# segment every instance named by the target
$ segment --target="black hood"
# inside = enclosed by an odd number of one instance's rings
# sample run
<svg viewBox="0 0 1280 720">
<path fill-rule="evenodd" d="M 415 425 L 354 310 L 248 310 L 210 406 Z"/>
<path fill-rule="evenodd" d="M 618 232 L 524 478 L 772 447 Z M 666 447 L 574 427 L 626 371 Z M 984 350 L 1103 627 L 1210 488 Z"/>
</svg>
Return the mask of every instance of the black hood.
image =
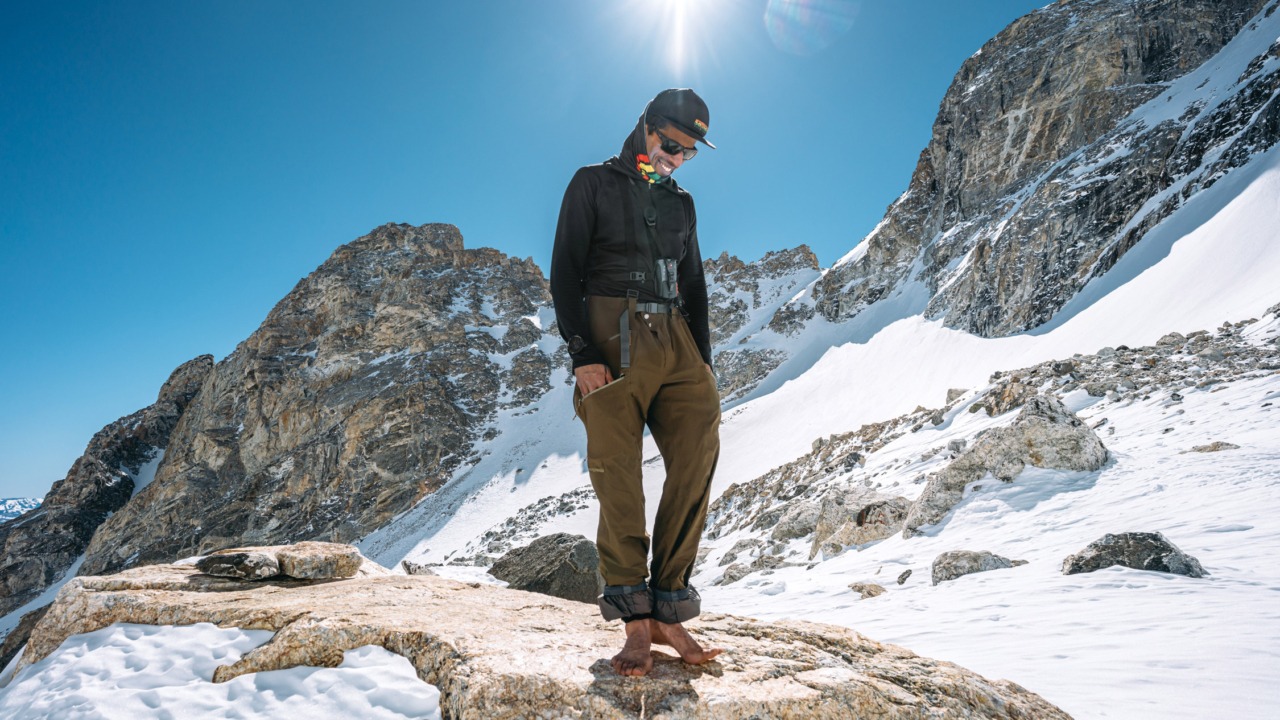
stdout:
<svg viewBox="0 0 1280 720">
<path fill-rule="evenodd" d="M 635 127 L 623 142 L 619 154 L 607 160 L 604 164 L 637 179 L 647 179 L 637 166 L 637 155 L 646 154 L 647 150 L 644 113 L 642 113 Z M 676 182 L 674 177 L 668 177 L 666 181 L 658 184 L 672 191 L 683 192 Z"/>
</svg>

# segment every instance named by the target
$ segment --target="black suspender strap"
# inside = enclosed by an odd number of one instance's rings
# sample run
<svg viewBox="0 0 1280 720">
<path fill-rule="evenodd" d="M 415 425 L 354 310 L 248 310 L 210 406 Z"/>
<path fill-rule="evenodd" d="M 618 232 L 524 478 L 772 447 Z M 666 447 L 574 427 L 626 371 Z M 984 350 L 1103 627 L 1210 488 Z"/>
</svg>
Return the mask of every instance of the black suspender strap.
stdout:
<svg viewBox="0 0 1280 720">
<path fill-rule="evenodd" d="M 628 281 L 644 283 L 647 279 L 647 275 L 643 267 L 636 264 L 640 262 L 636 238 L 636 216 L 634 199 L 632 195 L 632 182 L 621 173 L 613 173 L 622 200 L 624 228 L 627 245 L 627 251 L 631 268 L 628 275 Z"/>
</svg>

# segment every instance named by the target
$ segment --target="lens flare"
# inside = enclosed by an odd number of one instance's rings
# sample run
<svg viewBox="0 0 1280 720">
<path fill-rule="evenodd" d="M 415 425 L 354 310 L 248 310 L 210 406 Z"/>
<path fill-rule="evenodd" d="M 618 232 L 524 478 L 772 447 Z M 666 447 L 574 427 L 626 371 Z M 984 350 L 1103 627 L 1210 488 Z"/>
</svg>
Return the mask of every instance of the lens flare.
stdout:
<svg viewBox="0 0 1280 720">
<path fill-rule="evenodd" d="M 769 0 L 764 15 L 764 22 L 768 35 L 776 47 L 782 51 L 802 56 L 816 55 L 853 27 L 859 5 L 851 0 Z"/>
</svg>

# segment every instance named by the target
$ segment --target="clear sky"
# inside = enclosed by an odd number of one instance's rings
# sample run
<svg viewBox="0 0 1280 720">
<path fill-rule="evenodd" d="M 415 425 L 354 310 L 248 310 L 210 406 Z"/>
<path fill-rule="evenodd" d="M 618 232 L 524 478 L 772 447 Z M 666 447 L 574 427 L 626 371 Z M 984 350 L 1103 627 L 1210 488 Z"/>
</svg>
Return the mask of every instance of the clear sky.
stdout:
<svg viewBox="0 0 1280 720">
<path fill-rule="evenodd" d="M 705 257 L 727 251 L 747 260 L 806 242 L 828 266 L 869 232 L 905 186 L 930 133 L 938 103 L 962 61 L 1009 22 L 1045 3 L 1025 0 L 503 0 L 358 2 L 251 0 L 97 2 L 2 0 L 0 18 L 0 497 L 42 496 L 69 468 L 101 426 L 152 403 L 160 386 L 178 364 L 205 352 L 220 360 L 255 329 L 276 302 L 339 246 L 386 222 L 456 224 L 468 247 L 491 246 L 546 267 L 561 194 L 575 168 L 615 154 L 648 99 L 664 87 L 694 87 L 709 104 L 712 150 L 705 150 L 676 174 L 698 203 L 700 239 Z"/>
</svg>

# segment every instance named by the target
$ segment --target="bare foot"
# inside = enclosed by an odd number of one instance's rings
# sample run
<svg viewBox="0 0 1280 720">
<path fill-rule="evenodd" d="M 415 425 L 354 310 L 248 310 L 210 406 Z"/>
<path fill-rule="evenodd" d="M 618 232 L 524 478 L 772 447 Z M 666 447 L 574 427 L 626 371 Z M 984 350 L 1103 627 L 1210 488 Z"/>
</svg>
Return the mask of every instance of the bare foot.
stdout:
<svg viewBox="0 0 1280 720">
<path fill-rule="evenodd" d="M 650 619 L 650 632 L 653 643 L 666 645 L 675 649 L 680 655 L 683 661 L 689 664 L 702 664 L 711 660 L 722 652 L 722 648 L 715 648 L 704 650 L 701 646 L 680 623 L 668 624 Z"/>
<path fill-rule="evenodd" d="M 619 675 L 630 676 L 642 676 L 647 674 L 652 668 L 650 621 L 646 619 L 627 622 L 625 628 L 627 637 L 623 650 L 612 658 L 611 663 L 613 668 Z"/>
</svg>

